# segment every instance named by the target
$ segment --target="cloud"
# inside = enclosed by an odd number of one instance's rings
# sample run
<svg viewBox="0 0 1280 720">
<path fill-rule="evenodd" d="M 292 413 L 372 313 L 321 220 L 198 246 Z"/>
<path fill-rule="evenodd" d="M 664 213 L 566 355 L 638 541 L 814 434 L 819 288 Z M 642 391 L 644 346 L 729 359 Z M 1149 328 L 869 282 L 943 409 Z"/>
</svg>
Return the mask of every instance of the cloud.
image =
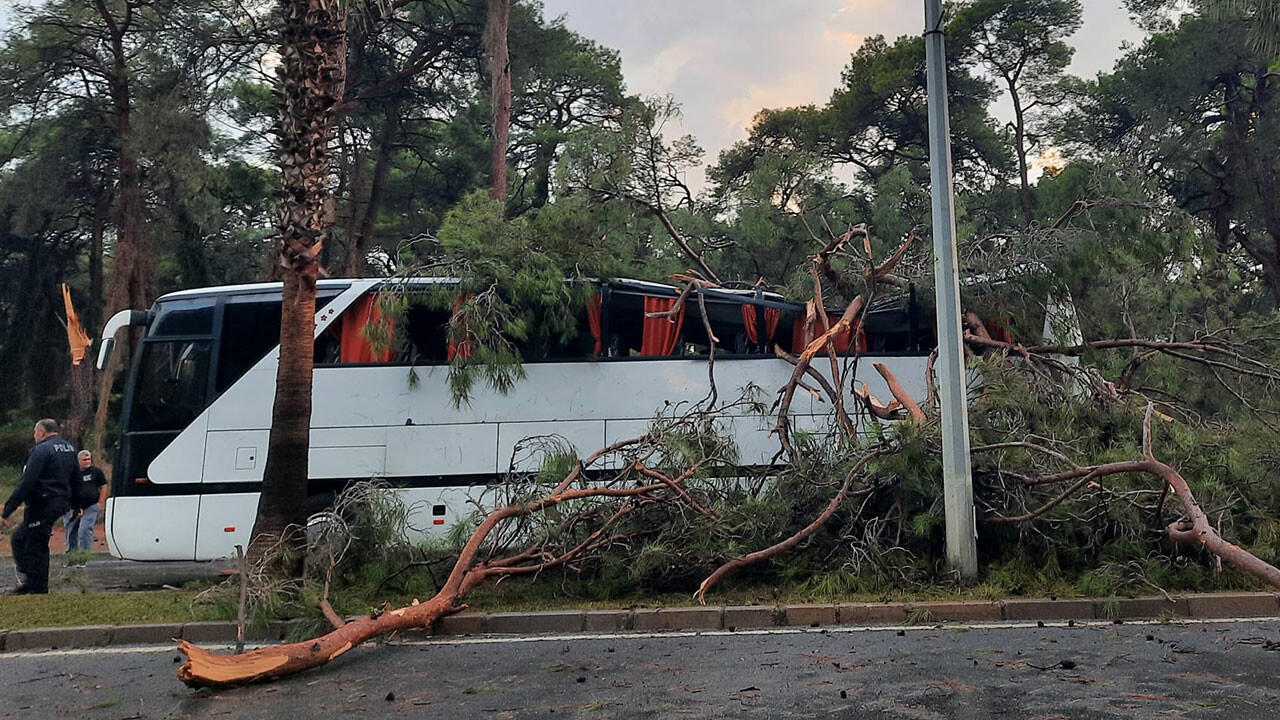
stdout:
<svg viewBox="0 0 1280 720">
<path fill-rule="evenodd" d="M 779 2 L 775 0 L 655 0 L 623 2 L 592 0 L 543 0 L 548 17 L 564 16 L 568 27 L 620 52 L 629 91 L 645 95 L 671 94 L 684 108 L 683 133 L 693 133 L 713 161 L 719 151 L 744 138 L 753 118 L 760 109 L 826 103 L 850 57 L 868 36 L 881 34 L 891 39 L 920 31 L 923 22 L 921 6 L 899 0 L 808 0 L 804 2 Z M 1119 42 L 1139 36 L 1115 0 L 1085 0 L 1085 28 L 1072 39 L 1078 49 L 1073 70 L 1087 75 L 1109 67 L 1119 53 Z"/>
</svg>

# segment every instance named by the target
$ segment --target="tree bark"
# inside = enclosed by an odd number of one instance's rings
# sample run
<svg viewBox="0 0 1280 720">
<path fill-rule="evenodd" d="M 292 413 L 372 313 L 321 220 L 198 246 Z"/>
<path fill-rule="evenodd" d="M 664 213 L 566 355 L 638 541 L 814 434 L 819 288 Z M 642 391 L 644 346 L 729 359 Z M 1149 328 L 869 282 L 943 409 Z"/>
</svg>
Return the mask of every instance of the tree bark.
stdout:
<svg viewBox="0 0 1280 720">
<path fill-rule="evenodd" d="M 66 285 L 61 284 L 64 302 L 65 322 L 69 354 L 71 363 L 68 379 L 70 387 L 70 404 L 66 420 L 63 426 L 63 435 L 69 438 L 72 443 L 82 448 L 85 447 L 85 435 L 91 411 L 92 389 L 92 340 L 81 324 Z"/>
<path fill-rule="evenodd" d="M 88 264 L 89 284 L 85 316 L 85 326 L 97 343 L 97 337 L 91 333 L 99 332 L 105 319 L 103 315 L 105 306 L 103 265 L 104 245 L 103 239 L 106 226 L 109 220 L 110 204 L 109 193 L 104 189 L 100 189 L 95 199 L 91 230 Z"/>
<path fill-rule="evenodd" d="M 71 394 L 68 416 L 64 425 L 62 434 L 78 447 L 83 448 L 87 446 L 86 430 L 88 429 L 92 397 L 92 360 L 90 352 L 82 362 L 71 366 L 69 377 Z"/>
<path fill-rule="evenodd" d="M 119 24 L 102 0 L 95 0 L 99 12 L 109 29 L 112 66 L 110 89 L 114 110 L 113 121 L 119 153 L 119 170 L 117 200 L 117 234 L 108 291 L 108 314 L 127 308 L 143 309 L 149 304 L 151 275 L 150 254 L 145 233 L 145 206 L 143 201 L 142 174 L 132 150 L 132 101 L 126 50 L 124 41 L 128 28 Z M 132 355 L 134 341 L 128 343 Z"/>
<path fill-rule="evenodd" d="M 384 188 L 391 164 L 392 152 L 399 125 L 399 103 L 389 102 L 384 107 L 384 121 L 367 201 L 365 205 L 361 222 L 357 231 L 351 239 L 345 273 L 346 277 L 366 277 L 368 270 L 367 256 L 382 198 Z"/>
<path fill-rule="evenodd" d="M 490 194 L 493 199 L 505 202 L 507 193 L 507 152 L 509 140 L 511 105 L 511 80 L 508 47 L 508 28 L 510 0 L 489 0 L 485 34 L 485 43 L 491 80 L 491 93 L 493 108 L 493 118 L 491 156 L 491 185 Z"/>
<path fill-rule="evenodd" d="M 316 284 L 319 267 L 318 257 L 332 226 L 332 198 L 329 186 L 331 143 L 334 125 L 333 107 L 341 99 L 344 88 L 345 23 L 341 0 L 281 0 L 284 20 L 282 31 L 281 115 L 276 128 L 283 201 L 278 222 L 280 257 L 283 279 L 280 350 L 272 418 L 259 505 L 249 549 L 250 560 L 260 560 L 279 544 L 305 543 L 305 534 L 290 531 L 305 524 L 312 390 Z M 298 561 L 277 571 L 295 573 L 300 570 L 301 553 L 291 553 Z"/>
<path fill-rule="evenodd" d="M 1022 107 L 1021 99 L 1018 94 L 1016 81 L 1009 79 L 1008 88 L 1012 100 L 1015 116 L 1015 153 L 1017 158 L 1020 182 L 1019 193 L 1019 200 L 1025 223 L 1028 227 L 1034 222 L 1034 216 L 1032 207 L 1027 156 L 1027 150 L 1025 144 L 1025 113 Z"/>
<path fill-rule="evenodd" d="M 28 394 L 31 386 L 25 375 L 29 365 L 28 358 L 31 352 L 38 316 L 33 308 L 27 308 L 25 312 L 13 314 L 0 345 L 0 366 L 12 368 L 15 375 L 15 381 L 0 384 L 0 405 L 8 407 L 18 407 L 27 403 L 30 399 Z M 39 295 L 40 269 L 43 263 L 47 262 L 44 244 L 38 241 L 27 240 L 26 266 L 21 275 L 21 290 L 17 297 L 34 298 Z"/>
<path fill-rule="evenodd" d="M 544 206 L 549 202 L 550 196 L 551 177 L 558 144 L 553 141 L 544 141 L 538 145 L 534 162 L 533 172 L 535 173 L 532 206 L 536 208 Z"/>
<path fill-rule="evenodd" d="M 107 279 L 105 317 L 124 309 L 145 309 L 150 303 L 152 273 L 145 229 L 145 208 L 142 189 L 142 173 L 131 148 L 132 99 L 124 40 L 129 28 L 119 23 L 104 0 L 95 0 L 95 6 L 108 31 L 112 68 L 108 82 L 114 112 L 109 122 L 114 131 L 118 154 L 118 172 L 116 192 L 116 233 L 110 274 Z M 136 348 L 137 332 L 132 331 L 120 341 L 99 381 L 97 403 L 94 419 L 93 442 L 101 448 L 105 443 L 105 430 L 107 411 L 116 370 L 123 364 L 127 368 Z"/>
</svg>

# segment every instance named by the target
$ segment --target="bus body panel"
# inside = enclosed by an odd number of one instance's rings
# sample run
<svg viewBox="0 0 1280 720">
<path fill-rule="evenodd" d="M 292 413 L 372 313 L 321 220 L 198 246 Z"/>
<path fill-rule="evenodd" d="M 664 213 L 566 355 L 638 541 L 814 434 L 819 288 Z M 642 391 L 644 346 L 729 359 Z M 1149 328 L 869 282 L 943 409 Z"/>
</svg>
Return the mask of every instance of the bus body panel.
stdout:
<svg viewBox="0 0 1280 720">
<path fill-rule="evenodd" d="M 247 550 L 253 525 L 255 520 L 259 496 L 258 492 L 210 494 L 200 496 L 200 512 L 194 540 L 194 556 L 196 560 L 211 560 L 234 556 L 236 544 Z"/>
<path fill-rule="evenodd" d="M 117 514 L 114 508 L 117 497 L 109 495 L 107 499 L 104 515 L 104 523 L 105 537 L 107 544 L 109 553 L 114 557 L 123 557 L 115 543 L 113 529 L 113 522 Z"/>
<path fill-rule="evenodd" d="M 196 560 L 196 535 L 201 499 L 200 495 L 169 495 L 164 496 L 116 497 L 110 499 L 108 508 L 110 544 L 114 555 L 130 560 Z"/>
<path fill-rule="evenodd" d="M 605 423 L 601 421 L 552 421 L 548 422 L 503 422 L 498 425 L 498 445 L 497 468 L 499 472 L 515 471 L 520 472 L 536 471 L 541 467 L 544 457 L 543 452 L 549 445 L 560 446 L 566 445 L 582 458 L 605 446 Z"/>
<path fill-rule="evenodd" d="M 260 481 L 265 460 L 269 430 L 212 430 L 207 433 L 203 455 L 204 483 L 252 482 Z"/>
<path fill-rule="evenodd" d="M 204 464 L 197 464 L 197 459 L 204 457 L 208 424 L 208 413 L 204 412 L 199 416 L 170 443 L 148 466 L 146 478 L 150 483 L 197 483 L 203 480 Z"/>
<path fill-rule="evenodd" d="M 581 456 L 618 441 L 644 434 L 665 403 L 693 403 L 707 395 L 706 360 L 527 364 L 526 375 L 506 397 L 480 388 L 470 404 L 452 407 L 442 367 L 413 367 L 420 378 L 411 390 L 407 376 L 411 368 L 400 366 L 348 366 L 317 368 L 309 477 L 351 479 L 384 477 L 391 481 L 428 477 L 450 478 L 453 486 L 400 488 L 402 497 L 413 506 L 411 522 L 414 537 L 439 536 L 472 509 L 465 501 L 481 489 L 469 486 L 468 477 L 481 486 L 500 477 L 515 463 L 518 470 L 536 469 L 543 458 L 536 441 L 512 456 L 516 446 L 532 436 L 559 435 Z M 122 498 L 111 508 L 112 553 L 131 559 L 221 558 L 247 542 L 256 512 L 257 489 L 265 459 L 275 368 L 257 367 L 220 397 L 151 464 L 153 484 L 189 483 L 199 462 L 204 486 L 246 483 L 245 491 L 227 490 L 166 498 L 163 527 L 141 532 L 141 528 L 155 524 L 157 498 Z M 792 367 L 779 359 L 718 360 L 715 375 L 722 399 L 751 382 L 762 388 L 765 402 L 788 378 Z M 738 441 L 740 465 L 769 464 L 779 449 L 772 416 L 746 415 L 720 418 L 721 427 Z M 913 398 L 925 396 L 925 357 L 885 358 Z M 826 429 L 826 408 L 806 394 L 797 394 L 792 413 L 795 430 L 810 431 Z M 867 357 L 859 363 L 858 379 L 883 400 L 892 396 Z"/>
<path fill-rule="evenodd" d="M 235 544 L 247 549 L 259 499 L 259 492 L 206 495 L 200 497 L 200 517 L 196 532 L 194 559 L 200 561 L 211 561 L 233 556 Z M 412 542 L 419 542 L 428 538 L 441 536 L 458 521 L 466 517 L 475 508 L 468 503 L 468 498 L 478 498 L 481 488 L 467 487 L 447 487 L 443 488 L 401 488 L 396 491 L 408 510 L 406 539 Z"/>
<path fill-rule="evenodd" d="M 587 453 L 592 439 L 604 445 L 642 432 L 664 403 L 692 403 L 706 396 L 706 362 L 696 360 L 663 360 L 633 362 L 534 364 L 526 366 L 526 375 L 506 397 L 482 388 L 469 403 L 454 409 L 440 367 L 412 368 L 420 376 L 413 391 L 408 388 L 409 367 L 361 366 L 317 368 L 313 387 L 312 476 L 338 478 L 368 476 L 492 474 L 507 469 L 515 443 L 526 437 L 554 432 L 563 435 L 581 452 Z M 154 484 L 260 482 L 269 432 L 273 371 L 255 368 L 208 409 L 151 462 L 149 479 Z M 790 365 L 777 359 L 720 360 L 715 371 L 721 397 L 752 382 L 761 389 L 763 401 L 788 380 Z M 924 395 L 924 357 L 889 358 L 906 390 L 914 396 Z M 791 410 L 796 415 L 824 415 L 828 409 L 807 393 L 797 394 Z M 879 398 L 890 397 L 882 378 L 862 361 L 858 376 Z M 754 418 L 745 426 L 759 426 Z M 203 474 L 192 473 L 203 464 Z"/>
<path fill-rule="evenodd" d="M 404 426 L 387 428 L 388 477 L 408 477 L 428 475 L 468 475 L 491 476 L 497 472 L 496 452 L 498 444 L 498 426 L 494 424 L 450 424 L 452 425 Z"/>
</svg>

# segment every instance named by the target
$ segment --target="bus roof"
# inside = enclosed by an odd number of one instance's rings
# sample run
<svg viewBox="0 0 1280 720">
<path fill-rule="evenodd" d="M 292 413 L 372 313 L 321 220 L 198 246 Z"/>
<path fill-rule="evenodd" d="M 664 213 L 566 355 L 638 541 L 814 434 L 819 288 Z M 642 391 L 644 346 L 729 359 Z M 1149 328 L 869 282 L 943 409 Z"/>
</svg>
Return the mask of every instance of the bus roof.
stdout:
<svg viewBox="0 0 1280 720">
<path fill-rule="evenodd" d="M 282 289 L 282 282 L 255 283 L 195 288 L 168 293 L 158 298 L 156 303 L 212 297 L 279 293 Z M 427 286 L 460 282 L 458 278 L 448 277 L 412 277 L 408 278 L 368 278 L 324 279 L 317 281 L 317 289 L 342 291 L 361 286 L 370 290 L 384 283 L 392 283 L 413 286 Z M 669 296 L 679 294 L 681 288 L 673 285 L 629 278 L 621 278 L 608 281 L 609 286 L 617 290 L 639 294 L 660 294 Z M 748 302 L 757 295 L 757 290 L 751 289 L 710 288 L 706 291 L 709 296 L 730 297 L 739 302 Z M 788 300 L 785 296 L 772 292 L 763 292 L 759 295 L 766 305 L 795 309 L 803 312 L 804 304 Z M 881 311 L 883 302 L 877 302 L 869 309 L 872 313 Z"/>
<path fill-rule="evenodd" d="M 255 283 L 194 288 L 168 293 L 160 297 L 157 301 L 168 301 L 226 295 L 253 294 L 281 292 L 282 282 Z M 317 282 L 317 289 L 330 289 L 345 290 L 357 285 L 365 285 L 371 289 L 379 284 L 388 283 L 426 286 L 431 285 L 457 283 L 460 279 L 451 277 L 413 277 L 401 278 L 322 279 Z M 638 291 L 679 292 L 680 288 L 672 285 L 628 278 L 620 278 L 608 282 L 613 287 Z M 749 297 L 754 296 L 756 291 L 715 288 L 712 293 Z M 766 299 L 776 302 L 787 302 L 783 295 L 766 291 L 763 295 Z"/>
<path fill-rule="evenodd" d="M 227 295 L 278 293 L 282 290 L 282 282 L 255 283 L 194 288 L 168 293 L 159 297 L 156 302 L 165 302 L 169 301 Z M 353 280 L 319 280 L 317 284 L 318 289 L 331 289 L 344 290 L 352 286 Z"/>
</svg>

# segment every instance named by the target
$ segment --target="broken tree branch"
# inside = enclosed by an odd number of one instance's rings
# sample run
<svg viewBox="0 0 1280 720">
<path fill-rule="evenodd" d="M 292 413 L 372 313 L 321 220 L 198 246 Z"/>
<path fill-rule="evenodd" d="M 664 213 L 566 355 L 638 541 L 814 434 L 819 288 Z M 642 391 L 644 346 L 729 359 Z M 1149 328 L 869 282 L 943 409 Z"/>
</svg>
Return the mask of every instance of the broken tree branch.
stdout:
<svg viewBox="0 0 1280 720">
<path fill-rule="evenodd" d="M 925 422 L 925 415 L 919 406 L 908 394 L 888 367 L 882 363 L 877 362 L 872 365 L 885 381 L 895 399 L 904 407 L 915 422 Z"/>
<path fill-rule="evenodd" d="M 809 537 L 826 523 L 850 494 L 850 486 L 866 463 L 887 453 L 886 447 L 870 451 L 858 460 L 846 474 L 838 491 L 823 510 L 813 521 L 796 533 L 780 542 L 766 548 L 731 559 L 720 566 L 709 576 L 701 582 L 694 596 L 700 604 L 706 604 L 706 595 L 708 591 L 727 576 L 743 568 L 772 558 L 795 547 Z"/>
<path fill-rule="evenodd" d="M 1084 467 L 1076 466 L 1071 470 L 1029 479 L 1026 484 L 1033 486 L 1073 480 L 1078 481 L 1039 509 L 1019 517 L 996 517 L 987 519 L 994 522 L 1022 522 L 1031 520 L 1056 506 L 1081 487 L 1107 476 L 1128 473 L 1145 473 L 1160 478 L 1179 500 L 1182 506 L 1183 517 L 1167 526 L 1166 531 L 1169 538 L 1175 541 L 1200 546 L 1218 558 L 1234 565 L 1273 587 L 1280 587 L 1280 570 L 1238 546 L 1224 540 L 1210 524 L 1207 515 L 1196 500 L 1186 480 L 1173 468 L 1155 457 L 1150 421 L 1155 413 L 1154 404 L 1148 403 L 1143 422 L 1142 444 L 1144 459 L 1136 461 L 1121 461 Z M 1001 446 L 987 446 L 976 450 L 996 449 Z"/>
<path fill-rule="evenodd" d="M 648 436 L 618 442 L 596 452 L 579 464 L 548 494 L 530 501 L 510 504 L 488 513 L 466 542 L 441 590 L 429 600 L 398 609 L 381 609 L 362 618 L 344 623 L 325 635 L 311 640 L 261 648 L 241 655 L 218 654 L 183 640 L 177 649 L 188 658 L 178 670 L 178 678 L 191 687 L 228 687 L 281 678 L 325 665 L 369 639 L 407 629 L 427 627 L 440 618 L 467 608 L 462 597 L 490 578 L 538 571 L 563 564 L 614 540 L 603 532 L 618 518 L 629 513 L 642 502 L 674 498 L 683 484 L 709 457 L 692 463 L 690 468 L 675 478 L 664 477 L 656 484 L 619 485 L 622 479 L 632 476 L 630 463 L 614 482 L 573 488 L 584 467 L 610 452 L 643 442 Z M 548 555 L 535 544 L 507 558 L 479 560 L 482 549 L 493 534 L 507 522 L 591 498 L 613 498 L 638 502 L 625 502 L 584 541 L 559 555 Z"/>
</svg>

